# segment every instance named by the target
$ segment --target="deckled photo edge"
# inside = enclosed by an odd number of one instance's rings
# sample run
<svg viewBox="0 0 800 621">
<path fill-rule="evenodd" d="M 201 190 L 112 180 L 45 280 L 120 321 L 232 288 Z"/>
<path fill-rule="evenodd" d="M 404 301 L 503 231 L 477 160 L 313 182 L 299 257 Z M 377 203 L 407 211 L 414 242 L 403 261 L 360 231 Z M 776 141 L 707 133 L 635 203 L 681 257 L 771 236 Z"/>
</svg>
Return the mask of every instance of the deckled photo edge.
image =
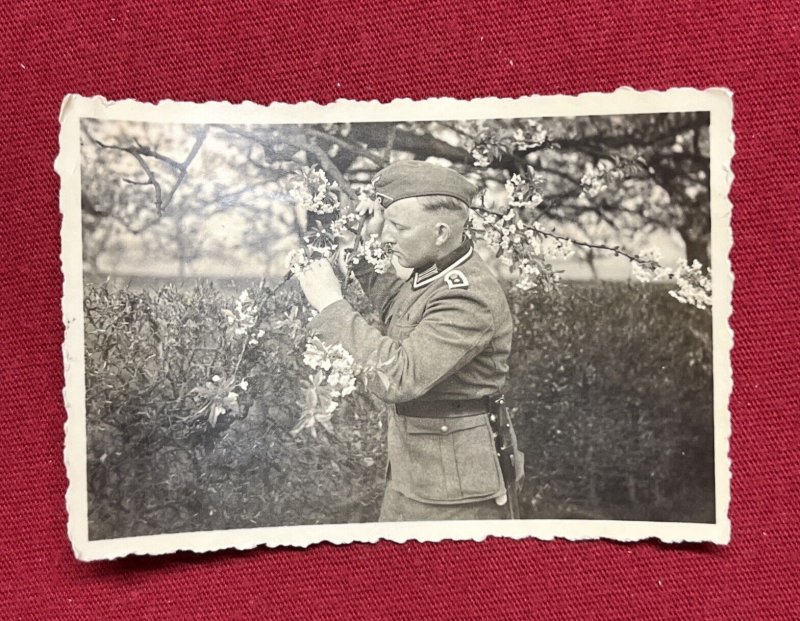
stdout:
<svg viewBox="0 0 800 621">
<path fill-rule="evenodd" d="M 730 255 L 733 245 L 733 234 L 731 226 L 732 204 L 729 195 L 734 178 L 732 167 L 732 162 L 735 152 L 735 138 L 733 130 L 733 107 L 732 92 L 725 90 L 715 90 L 711 112 L 710 143 L 711 205 L 712 229 L 711 246 L 713 273 L 713 335 L 715 470 L 716 517 L 720 532 L 720 543 L 728 543 L 732 534 L 729 516 L 731 481 L 730 439 L 731 433 L 730 399 L 733 388 L 731 358 L 734 336 L 730 321 L 733 310 L 732 303 L 734 276 L 730 259 Z"/>
<path fill-rule="evenodd" d="M 729 543 L 730 477 L 729 438 L 731 432 L 729 402 L 733 381 L 730 360 L 733 337 L 730 321 L 733 279 L 729 257 L 733 241 L 730 220 L 732 206 L 728 195 L 733 179 L 731 164 L 734 153 L 732 93 L 721 87 L 702 91 L 688 88 L 641 92 L 625 87 L 612 92 L 465 100 L 438 98 L 416 101 L 401 98 L 390 102 L 340 100 L 323 106 L 314 102 L 269 104 L 215 102 L 197 103 L 165 100 L 157 104 L 70 95 L 64 98 L 61 113 L 60 150 L 54 165 L 60 177 L 61 253 L 64 287 L 62 303 L 65 336 L 63 354 L 65 369 L 64 401 L 67 410 L 64 455 L 69 483 L 66 498 L 69 537 L 77 558 L 84 560 L 114 559 L 131 554 L 161 554 L 184 550 L 203 552 L 230 548 L 247 549 L 263 545 L 304 547 L 321 542 L 340 544 L 385 540 L 401 543 L 405 541 L 482 540 L 489 536 L 571 540 L 602 539 L 629 542 L 655 538 L 668 543 L 693 542 Z M 237 124 L 266 124 L 326 122 L 551 117 L 691 111 L 710 111 L 711 235 L 714 310 L 713 315 L 715 482 L 716 523 L 708 524 L 590 520 L 547 520 L 331 524 L 192 532 L 89 541 L 87 516 L 86 425 L 83 343 L 83 288 L 80 201 L 80 147 L 79 124 L 81 118 L 159 122 L 200 123 L 231 121 Z"/>
<path fill-rule="evenodd" d="M 62 348 L 65 382 L 63 396 L 66 412 L 64 458 L 68 481 L 66 504 L 68 518 L 67 532 L 77 558 L 86 558 L 89 548 L 87 525 L 88 514 L 86 468 L 86 426 L 84 369 L 82 235 L 80 215 L 80 142 L 78 126 L 81 108 L 87 103 L 80 98 L 69 94 L 63 101 L 60 114 L 61 130 L 59 140 L 60 151 L 55 161 L 55 169 L 61 179 L 59 205 L 62 220 L 61 233 L 61 265 L 63 281 L 62 309 L 65 334 Z"/>
</svg>

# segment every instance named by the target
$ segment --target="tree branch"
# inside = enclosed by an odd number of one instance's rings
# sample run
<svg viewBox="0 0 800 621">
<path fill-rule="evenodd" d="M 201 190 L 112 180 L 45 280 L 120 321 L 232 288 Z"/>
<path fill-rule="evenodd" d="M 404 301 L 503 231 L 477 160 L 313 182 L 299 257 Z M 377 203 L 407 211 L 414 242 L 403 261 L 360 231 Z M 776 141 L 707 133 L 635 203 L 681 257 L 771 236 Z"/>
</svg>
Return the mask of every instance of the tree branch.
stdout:
<svg viewBox="0 0 800 621">
<path fill-rule="evenodd" d="M 175 183 L 163 203 L 160 212 L 161 214 L 168 207 L 176 191 L 184 180 L 188 172 L 189 167 L 199 151 L 209 131 L 207 126 L 203 126 L 199 131 L 194 145 L 184 161 L 179 165 L 180 173 Z"/>
<path fill-rule="evenodd" d="M 306 142 L 301 141 L 291 142 L 296 147 L 305 149 L 315 157 L 322 168 L 338 185 L 350 200 L 355 200 L 356 194 L 347 180 L 342 173 L 336 166 L 325 151 L 313 139 Z"/>
<path fill-rule="evenodd" d="M 332 144 L 335 144 L 360 156 L 370 160 L 380 167 L 385 167 L 388 163 L 388 159 L 382 156 L 342 138 L 309 127 L 304 129 L 306 136 L 315 139 L 324 140 Z"/>
<path fill-rule="evenodd" d="M 140 147 L 123 147 L 119 145 L 107 144 L 94 137 L 85 126 L 83 130 L 92 142 L 102 148 L 127 153 L 136 159 L 145 174 L 147 178 L 147 182 L 136 182 L 137 185 L 152 185 L 154 189 L 156 207 L 160 211 L 161 203 L 162 189 L 153 172 L 147 164 L 140 152 Z M 130 183 L 134 182 L 126 179 Z"/>
<path fill-rule="evenodd" d="M 474 136 L 473 136 L 457 127 L 456 125 L 452 124 L 442 121 L 436 121 L 436 125 L 437 124 L 466 138 L 470 140 L 474 140 Z"/>
<path fill-rule="evenodd" d="M 356 195 L 349 183 L 324 150 L 313 140 L 307 140 L 302 134 L 294 136 L 288 135 L 284 136 L 284 142 L 298 149 L 307 151 L 316 159 L 326 174 L 339 185 L 342 190 L 350 199 L 354 199 Z M 212 126 L 257 143 L 266 148 L 270 148 L 259 135 L 233 126 L 222 124 L 216 124 Z"/>
<path fill-rule="evenodd" d="M 118 145 L 105 143 L 95 138 L 85 126 L 83 130 L 90 139 L 101 148 L 120 151 L 129 154 L 135 158 L 147 177 L 147 181 L 140 181 L 124 178 L 126 182 L 135 185 L 153 185 L 155 196 L 154 201 L 158 215 L 162 216 L 178 188 L 184 180 L 187 174 L 189 166 L 199 151 L 208 132 L 208 127 L 204 126 L 198 133 L 195 143 L 184 161 L 180 163 L 155 151 L 149 147 L 143 146 L 136 142 L 137 147 L 125 147 Z M 163 189 L 145 160 L 144 157 L 151 157 L 166 163 L 180 173 L 165 198 L 162 199 Z"/>
<path fill-rule="evenodd" d="M 468 162 L 470 156 L 469 152 L 462 148 L 453 146 L 448 143 L 430 136 L 429 134 L 421 135 L 405 130 L 398 130 L 395 137 L 394 148 L 398 150 L 411 152 L 417 155 L 433 156 L 448 159 L 451 161 L 464 164 Z"/>
<path fill-rule="evenodd" d="M 640 258 L 636 255 L 627 252 L 618 247 L 613 247 L 600 244 L 593 244 L 589 242 L 582 242 L 568 236 L 551 232 L 523 223 L 523 227 L 543 236 L 567 242 L 585 248 L 613 252 L 615 256 L 622 256 L 633 262 L 648 266 L 656 265 L 654 261 Z M 502 218 L 504 214 L 500 214 L 484 208 L 476 207 L 472 207 L 473 210 L 483 213 Z"/>
</svg>

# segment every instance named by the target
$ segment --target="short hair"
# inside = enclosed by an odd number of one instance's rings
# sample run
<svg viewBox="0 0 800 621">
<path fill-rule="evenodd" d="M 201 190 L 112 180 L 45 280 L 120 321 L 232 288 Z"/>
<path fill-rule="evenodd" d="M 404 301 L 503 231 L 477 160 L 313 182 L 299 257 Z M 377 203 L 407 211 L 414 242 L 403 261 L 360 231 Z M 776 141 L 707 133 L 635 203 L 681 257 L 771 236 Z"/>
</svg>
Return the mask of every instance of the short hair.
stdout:
<svg viewBox="0 0 800 621">
<path fill-rule="evenodd" d="M 469 205 L 460 199 L 446 195 L 430 195 L 417 197 L 424 210 L 433 211 L 442 210 L 462 212 L 466 216 L 469 210 Z"/>
</svg>

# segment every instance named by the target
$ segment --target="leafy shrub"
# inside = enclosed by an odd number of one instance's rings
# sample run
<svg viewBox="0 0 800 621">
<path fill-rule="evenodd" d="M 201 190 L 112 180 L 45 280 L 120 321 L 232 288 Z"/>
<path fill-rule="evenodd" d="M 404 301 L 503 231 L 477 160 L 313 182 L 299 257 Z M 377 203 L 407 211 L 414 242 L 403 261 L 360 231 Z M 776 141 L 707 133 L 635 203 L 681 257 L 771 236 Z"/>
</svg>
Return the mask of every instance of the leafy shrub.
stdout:
<svg viewBox="0 0 800 621">
<path fill-rule="evenodd" d="M 579 517 L 635 520 L 714 521 L 714 474 L 711 321 L 710 313 L 673 302 L 662 286 L 620 283 L 586 284 L 571 283 L 548 293 L 535 292 L 511 297 L 516 327 L 508 389 L 526 456 L 525 505 L 528 517 Z"/>
<path fill-rule="evenodd" d="M 338 411 L 335 432 L 316 438 L 290 433 L 299 417 L 298 386 L 310 370 L 301 363 L 306 336 L 298 293 L 287 286 L 274 293 L 262 285 L 237 298 L 225 294 L 210 283 L 201 283 L 184 292 L 169 284 L 155 291 L 86 285 L 85 298 L 89 519 L 92 539 L 161 532 L 337 521 L 354 514 L 364 521 L 377 518 L 376 509 L 381 487 L 383 455 L 380 414 L 384 408 L 366 396 L 354 395 L 345 399 Z"/>
<path fill-rule="evenodd" d="M 85 290 L 86 388 L 90 538 L 94 539 L 182 531 L 296 524 L 376 521 L 386 465 L 383 431 L 386 405 L 358 392 L 344 398 L 328 431 L 291 433 L 304 411 L 298 388 L 311 372 L 302 362 L 307 335 L 299 292 L 287 285 L 274 292 L 263 286 L 248 288 L 246 296 L 230 294 L 207 282 L 182 290 L 172 285 L 140 290 L 87 283 Z M 512 405 L 527 469 L 523 517 L 596 517 L 622 519 L 713 520 L 713 448 L 710 323 L 707 313 L 674 302 L 658 285 L 568 285 L 549 293 L 515 293 L 511 299 L 516 328 L 507 395 Z M 348 292 L 349 299 L 363 314 L 375 319 L 362 296 Z"/>
</svg>

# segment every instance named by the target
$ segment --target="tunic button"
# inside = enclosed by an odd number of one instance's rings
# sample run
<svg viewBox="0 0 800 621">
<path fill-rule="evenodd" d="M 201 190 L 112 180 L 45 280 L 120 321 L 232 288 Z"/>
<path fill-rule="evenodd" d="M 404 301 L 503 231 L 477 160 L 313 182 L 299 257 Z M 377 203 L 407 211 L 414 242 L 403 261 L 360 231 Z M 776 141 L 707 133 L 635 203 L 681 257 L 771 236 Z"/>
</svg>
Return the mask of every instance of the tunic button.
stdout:
<svg viewBox="0 0 800 621">
<path fill-rule="evenodd" d="M 441 428 L 441 432 L 444 433 L 446 433 L 448 431 L 448 427 L 445 425 L 444 424 Z"/>
</svg>

